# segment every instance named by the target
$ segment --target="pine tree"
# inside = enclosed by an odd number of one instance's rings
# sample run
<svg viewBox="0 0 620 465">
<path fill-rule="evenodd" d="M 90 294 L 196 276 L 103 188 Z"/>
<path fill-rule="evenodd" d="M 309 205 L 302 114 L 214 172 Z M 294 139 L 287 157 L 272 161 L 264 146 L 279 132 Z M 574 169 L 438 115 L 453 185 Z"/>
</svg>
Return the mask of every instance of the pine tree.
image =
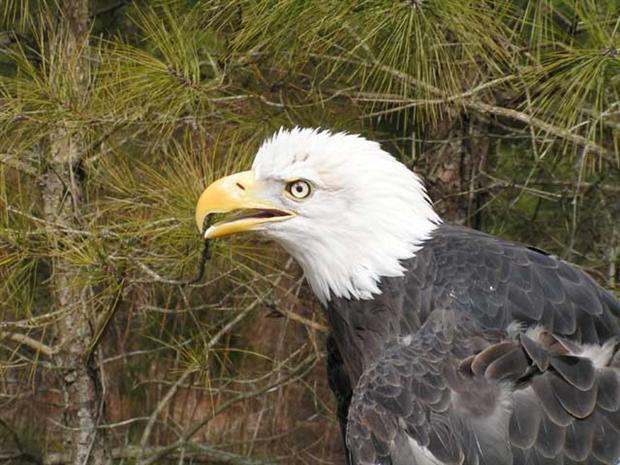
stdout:
<svg viewBox="0 0 620 465">
<path fill-rule="evenodd" d="M 282 251 L 251 236 L 216 242 L 204 273 L 196 283 L 203 245 L 193 223 L 194 202 L 206 183 L 226 173 L 247 168 L 260 142 L 281 126 L 316 126 L 362 133 L 380 141 L 395 156 L 425 177 L 438 210 L 447 219 L 542 247 L 582 265 L 606 286 L 618 289 L 620 250 L 620 6 L 616 0 L 401 0 L 164 0 L 131 2 L 110 0 L 6 0 L 0 4 L 0 264 L 0 457 L 18 462 L 94 464 L 131 460 L 144 464 L 168 460 L 249 464 L 293 454 L 300 464 L 319 458 L 342 464 L 339 434 L 322 368 L 324 321 L 295 264 Z"/>
</svg>

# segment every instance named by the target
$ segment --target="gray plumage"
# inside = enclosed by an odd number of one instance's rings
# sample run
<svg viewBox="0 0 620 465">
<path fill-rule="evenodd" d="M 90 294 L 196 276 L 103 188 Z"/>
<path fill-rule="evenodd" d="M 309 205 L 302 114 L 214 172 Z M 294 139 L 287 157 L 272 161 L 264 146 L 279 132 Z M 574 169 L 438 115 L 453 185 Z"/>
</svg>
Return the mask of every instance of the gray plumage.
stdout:
<svg viewBox="0 0 620 465">
<path fill-rule="evenodd" d="M 620 373 L 616 345 L 620 331 L 616 317 L 620 316 L 620 303 L 583 272 L 547 253 L 461 227 L 441 224 L 413 258 L 403 263 L 407 271 L 403 277 L 381 279 L 381 293 L 370 300 L 331 299 L 327 311 L 332 333 L 328 342 L 328 376 L 338 402 L 338 414 L 346 440 L 349 463 L 357 465 L 496 464 L 617 464 L 620 460 Z"/>
</svg>

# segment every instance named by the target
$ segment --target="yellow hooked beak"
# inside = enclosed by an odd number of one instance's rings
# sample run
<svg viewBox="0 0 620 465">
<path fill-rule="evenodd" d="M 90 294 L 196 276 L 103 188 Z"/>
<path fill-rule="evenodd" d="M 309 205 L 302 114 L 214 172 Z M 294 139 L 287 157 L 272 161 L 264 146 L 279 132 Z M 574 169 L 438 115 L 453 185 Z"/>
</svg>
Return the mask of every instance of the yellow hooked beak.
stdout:
<svg viewBox="0 0 620 465">
<path fill-rule="evenodd" d="M 275 206 L 264 199 L 264 188 L 256 179 L 253 171 L 245 171 L 222 178 L 209 185 L 201 195 L 197 203 L 195 216 L 197 225 L 206 240 L 241 232 L 254 230 L 259 225 L 266 223 L 281 221 L 288 219 L 295 215 L 293 212 Z M 228 213 L 243 210 L 242 215 L 220 221 L 203 231 L 205 218 L 210 214 L 219 213 Z"/>
</svg>

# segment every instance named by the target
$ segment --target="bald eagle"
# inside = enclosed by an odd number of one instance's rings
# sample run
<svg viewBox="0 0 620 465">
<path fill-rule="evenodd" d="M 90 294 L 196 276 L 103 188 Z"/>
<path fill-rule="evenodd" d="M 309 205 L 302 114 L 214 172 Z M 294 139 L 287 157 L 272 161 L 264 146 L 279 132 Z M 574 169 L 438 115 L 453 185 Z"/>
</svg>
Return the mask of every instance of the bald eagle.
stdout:
<svg viewBox="0 0 620 465">
<path fill-rule="evenodd" d="M 620 358 L 618 346 L 620 303 L 588 275 L 551 254 L 463 227 L 443 223 L 435 212 L 419 177 L 375 143 L 357 135 L 299 128 L 279 131 L 259 148 L 251 170 L 225 177 L 211 184 L 199 198 L 195 217 L 200 230 L 208 214 L 237 212 L 203 231 L 205 238 L 211 239 L 244 231 L 257 231 L 280 243 L 302 267 L 308 282 L 325 309 L 331 332 L 328 341 L 328 377 L 338 403 L 338 411 L 347 450 L 347 462 L 354 465 L 543 464 L 618 464 L 620 457 Z"/>
</svg>

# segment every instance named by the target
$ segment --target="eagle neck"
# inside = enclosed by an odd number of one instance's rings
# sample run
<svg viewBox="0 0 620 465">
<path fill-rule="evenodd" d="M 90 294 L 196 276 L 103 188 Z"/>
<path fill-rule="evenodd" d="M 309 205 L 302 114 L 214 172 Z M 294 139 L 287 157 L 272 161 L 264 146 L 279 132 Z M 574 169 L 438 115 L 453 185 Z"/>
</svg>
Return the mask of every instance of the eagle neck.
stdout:
<svg viewBox="0 0 620 465">
<path fill-rule="evenodd" d="M 401 306 L 397 299 L 403 294 L 399 290 L 404 286 L 404 277 L 385 277 L 380 281 L 381 294 L 376 295 L 372 300 L 337 298 L 331 300 L 325 308 L 331 331 L 351 381 L 355 383 L 364 370 L 381 355 L 387 342 L 399 337 L 404 321 L 401 314 Z"/>
</svg>

